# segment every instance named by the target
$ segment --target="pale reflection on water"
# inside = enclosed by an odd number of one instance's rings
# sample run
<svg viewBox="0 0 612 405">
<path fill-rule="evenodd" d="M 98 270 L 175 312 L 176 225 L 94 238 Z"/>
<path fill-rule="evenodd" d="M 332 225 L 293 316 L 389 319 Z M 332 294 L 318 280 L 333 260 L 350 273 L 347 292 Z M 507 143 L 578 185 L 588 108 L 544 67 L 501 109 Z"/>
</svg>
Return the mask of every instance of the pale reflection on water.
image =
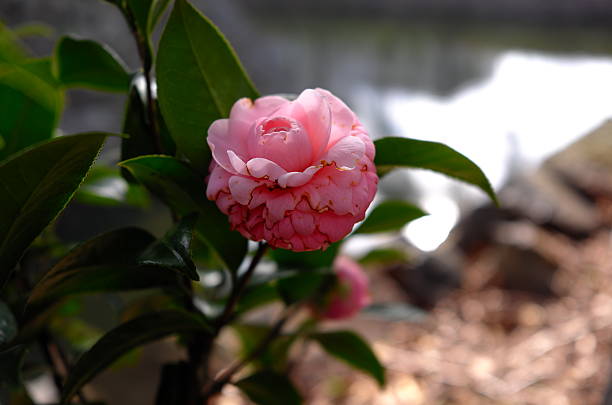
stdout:
<svg viewBox="0 0 612 405">
<path fill-rule="evenodd" d="M 385 117 L 395 135 L 446 143 L 470 158 L 482 168 L 497 190 L 513 172 L 530 170 L 549 156 L 586 134 L 612 115 L 612 58 L 596 57 L 566 57 L 514 51 L 501 53 L 494 65 L 492 75 L 483 81 L 466 87 L 450 97 L 442 98 L 424 93 L 417 93 L 404 89 L 390 90 L 380 96 Z M 408 174 L 415 185 L 419 201 L 432 215 L 414 222 L 405 229 L 404 235 L 418 247 L 424 250 L 433 250 L 443 241 L 459 216 L 452 213 L 459 207 L 451 201 L 460 200 L 463 207 L 472 206 L 485 200 L 484 194 L 435 174 L 422 172 Z"/>
</svg>

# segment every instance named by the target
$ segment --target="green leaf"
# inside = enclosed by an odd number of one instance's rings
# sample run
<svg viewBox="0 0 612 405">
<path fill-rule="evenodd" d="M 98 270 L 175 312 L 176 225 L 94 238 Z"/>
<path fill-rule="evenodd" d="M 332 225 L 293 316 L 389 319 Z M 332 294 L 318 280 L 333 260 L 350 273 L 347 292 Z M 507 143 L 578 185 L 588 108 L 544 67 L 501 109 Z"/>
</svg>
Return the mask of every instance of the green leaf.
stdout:
<svg viewBox="0 0 612 405">
<path fill-rule="evenodd" d="M 111 168 L 104 166 L 95 165 L 91 170 L 79 189 L 74 198 L 81 203 L 105 206 L 116 206 L 127 205 L 144 208 L 148 206 L 150 202 L 148 191 L 138 184 L 130 184 L 121 176 L 116 168 Z"/>
<path fill-rule="evenodd" d="M 144 36 L 148 36 L 149 31 L 148 26 L 149 16 L 152 6 L 153 0 L 125 0 L 125 5 L 130 11 L 130 13 L 133 18 L 135 24 L 140 34 Z"/>
<path fill-rule="evenodd" d="M 266 370 L 250 375 L 234 384 L 254 402 L 259 405 L 298 405 L 302 403 L 302 397 L 287 377 L 281 374 Z"/>
<path fill-rule="evenodd" d="M 58 79 L 65 87 L 84 87 L 92 89 L 113 92 L 126 92 L 129 88 L 131 78 L 124 64 L 114 52 L 107 47 L 91 40 L 87 40 L 64 36 L 59 41 L 55 53 L 55 72 Z"/>
<path fill-rule="evenodd" d="M 159 265 L 149 265 L 141 263 L 141 255 L 155 242 L 155 238 L 146 231 L 136 228 L 124 228 L 103 234 L 82 244 L 74 249 L 52 268 L 34 287 L 29 298 L 27 315 L 36 313 L 40 309 L 68 295 L 79 293 L 142 289 L 146 288 L 178 286 L 177 273 Z"/>
<path fill-rule="evenodd" d="M 247 241 L 237 232 L 231 230 L 226 216 L 220 212 L 214 203 L 206 199 L 205 194 L 204 179 L 183 162 L 168 156 L 143 156 L 119 163 L 121 167 L 127 168 L 134 177 L 164 201 L 181 216 L 195 212 L 200 214 L 196 228 L 196 232 L 216 253 L 221 261 L 231 270 L 237 270 L 247 251 Z"/>
<path fill-rule="evenodd" d="M 340 247 L 341 242 L 331 244 L 325 251 L 321 250 L 309 252 L 293 252 L 288 250 L 280 249 L 272 250 L 269 254 L 272 258 L 282 269 L 302 269 L 307 270 L 331 267 Z"/>
<path fill-rule="evenodd" d="M 10 308 L 4 302 L 0 300 L 0 346 L 9 342 L 17 335 L 17 324 L 14 316 Z"/>
<path fill-rule="evenodd" d="M 240 298 L 236 311 L 239 314 L 247 312 L 251 310 L 275 301 L 281 298 L 277 290 L 277 286 L 272 283 L 266 283 L 247 288 Z"/>
<path fill-rule="evenodd" d="M 292 334 L 290 335 L 283 335 L 279 336 L 270 343 L 264 352 L 255 358 L 252 362 L 257 368 L 274 370 L 280 372 L 285 371 L 288 361 L 290 346 L 297 340 L 297 335 Z M 261 341 L 263 341 L 271 331 L 271 327 L 267 325 L 251 324 L 243 323 L 245 324 L 234 324 L 232 327 L 236 333 L 241 343 L 241 353 L 243 357 L 247 355 L 257 348 Z"/>
<path fill-rule="evenodd" d="M 407 223 L 413 220 L 421 217 L 427 214 L 419 208 L 411 204 L 401 201 L 385 201 L 375 207 L 354 233 L 357 234 L 363 234 L 394 231 L 401 229 Z"/>
<path fill-rule="evenodd" d="M 330 271 L 305 270 L 301 271 L 290 277 L 282 278 L 277 281 L 277 286 L 279 294 L 287 306 L 297 302 L 314 298 L 316 294 L 324 295 L 328 290 L 334 286 L 336 278 Z"/>
<path fill-rule="evenodd" d="M 122 133 L 129 136 L 122 138 L 121 149 L 121 160 L 127 160 L 138 156 L 156 154 L 157 152 L 155 144 L 156 142 L 153 138 L 150 127 L 146 103 L 147 95 L 143 87 L 145 82 L 143 77 L 140 73 L 133 80 L 126 106 L 123 123 Z M 159 106 L 155 99 L 156 107 L 157 121 L 160 127 L 161 146 L 166 153 L 172 155 L 176 152 L 176 147 L 171 137 L 160 113 Z M 126 169 L 122 169 L 124 177 L 130 182 L 134 182 L 133 178 Z"/>
<path fill-rule="evenodd" d="M 147 249 L 140 258 L 140 263 L 172 268 L 191 279 L 196 281 L 200 280 L 190 252 L 194 227 L 198 218 L 197 214 L 184 216 L 162 239 L 151 246 Z"/>
<path fill-rule="evenodd" d="M 241 97 L 257 98 L 258 94 L 228 42 L 214 25 L 185 0 L 177 0 L 159 44 L 157 71 L 159 99 L 163 115 L 180 152 L 186 156 L 200 173 L 207 173 L 210 154 L 206 141 L 207 130 L 213 121 L 228 116 L 232 105 Z"/>
<path fill-rule="evenodd" d="M 155 28 L 160 19 L 170 2 L 170 0 L 153 0 L 149 15 L 148 22 L 148 30 L 150 34 Z"/>
<path fill-rule="evenodd" d="M 0 164 L 0 194 L 4 196 L 0 201 L 0 286 L 4 285 L 10 274 L 25 250 L 38 235 L 65 207 L 86 175 L 108 134 L 100 133 L 85 134 L 60 137 L 28 149 Z"/>
<path fill-rule="evenodd" d="M 191 332 L 210 333 L 211 329 L 204 319 L 186 312 L 169 310 L 147 315 L 134 319 L 115 328 L 106 334 L 88 351 L 83 354 L 72 368 L 66 380 L 62 394 L 62 404 L 67 404 L 76 391 L 120 357 L 135 348 L 167 336 L 179 333 Z"/>
<path fill-rule="evenodd" d="M 0 62 L 19 62 L 24 60 L 28 57 L 28 53 L 19 40 L 19 37 L 14 32 L 10 30 L 0 21 Z"/>
<path fill-rule="evenodd" d="M 311 338 L 318 342 L 327 353 L 351 366 L 368 374 L 374 378 L 382 388 L 385 384 L 385 370 L 368 344 L 360 337 L 356 334 L 350 331 L 339 331 L 335 332 L 318 333 L 310 335 Z"/>
<path fill-rule="evenodd" d="M 407 138 L 389 137 L 375 141 L 376 153 L 375 163 L 380 176 L 395 168 L 408 167 L 432 170 L 476 186 L 480 188 L 497 204 L 497 197 L 488 180 L 480 168 L 468 158 L 444 144 Z"/>
<path fill-rule="evenodd" d="M 46 59 L 24 61 L 18 65 L 14 64 L 6 65 L 0 64 L 0 110 L 2 114 L 0 121 L 0 134 L 4 140 L 0 146 L 0 160 L 4 159 L 13 154 L 31 145 L 51 138 L 63 109 L 64 101 L 63 93 L 56 85 L 50 71 L 50 61 Z"/>
<path fill-rule="evenodd" d="M 360 259 L 359 258 L 359 263 L 366 265 L 377 265 L 394 263 L 401 262 L 408 262 L 409 258 L 408 254 L 402 250 L 390 248 L 381 248 L 372 250 Z"/>
</svg>

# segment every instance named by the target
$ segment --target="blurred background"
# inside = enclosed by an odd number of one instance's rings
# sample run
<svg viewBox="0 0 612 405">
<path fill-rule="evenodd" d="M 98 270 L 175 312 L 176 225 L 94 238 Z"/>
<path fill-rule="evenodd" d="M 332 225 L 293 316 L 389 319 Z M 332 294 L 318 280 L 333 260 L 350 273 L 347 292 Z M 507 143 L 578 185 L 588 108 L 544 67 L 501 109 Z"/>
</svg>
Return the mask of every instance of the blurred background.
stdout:
<svg viewBox="0 0 612 405">
<path fill-rule="evenodd" d="M 612 222 L 612 123 L 607 121 L 612 113 L 612 3 L 601 0 L 408 0 L 316 0 L 287 2 L 280 0 L 193 0 L 194 4 L 215 22 L 227 36 L 262 94 L 299 93 L 303 88 L 320 87 L 331 90 L 355 110 L 373 137 L 403 136 L 446 143 L 479 164 L 500 194 L 501 208 L 492 207 L 480 191 L 425 171 L 395 172 L 382 180 L 380 198 L 406 199 L 432 214 L 407 225 L 400 234 L 352 238 L 345 249 L 369 267 L 375 303 L 386 304 L 388 320 L 371 319 L 367 312 L 350 324 L 371 338 L 389 369 L 390 386 L 382 393 L 372 383 L 312 351 L 296 372 L 311 404 L 561 404 L 612 404 L 606 397 L 612 340 L 612 257 L 610 233 Z M 69 33 L 105 42 L 133 68 L 137 67 L 136 50 L 121 16 L 111 5 L 95 0 L 1 0 L 0 19 L 12 29 L 36 22 L 51 29 L 38 28 L 24 40 L 36 55 L 49 55 L 58 36 Z M 124 107 L 123 96 L 70 90 L 61 127 L 65 133 L 94 130 L 119 131 Z M 61 218 L 59 232 L 64 239 L 80 240 L 133 219 L 136 211 L 92 211 L 85 205 L 76 205 Z M 165 219 L 153 208 L 138 219 L 163 229 Z M 84 214 L 92 224 L 83 235 L 79 226 Z M 222 403 L 242 403 L 230 390 Z M 330 371 L 312 373 L 324 366 Z"/>
</svg>

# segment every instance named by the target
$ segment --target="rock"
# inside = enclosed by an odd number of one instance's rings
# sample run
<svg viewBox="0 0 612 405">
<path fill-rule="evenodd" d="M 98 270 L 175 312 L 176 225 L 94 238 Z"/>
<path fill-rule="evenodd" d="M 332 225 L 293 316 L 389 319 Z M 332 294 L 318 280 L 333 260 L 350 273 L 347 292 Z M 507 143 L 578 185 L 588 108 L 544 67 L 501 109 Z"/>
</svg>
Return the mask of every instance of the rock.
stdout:
<svg viewBox="0 0 612 405">
<path fill-rule="evenodd" d="M 461 256 L 448 254 L 433 256 L 426 256 L 419 262 L 415 264 L 407 263 L 399 264 L 388 268 L 386 272 L 399 286 L 410 302 L 419 307 L 426 309 L 434 307 L 439 300 L 461 285 L 461 272 L 462 260 Z"/>
</svg>

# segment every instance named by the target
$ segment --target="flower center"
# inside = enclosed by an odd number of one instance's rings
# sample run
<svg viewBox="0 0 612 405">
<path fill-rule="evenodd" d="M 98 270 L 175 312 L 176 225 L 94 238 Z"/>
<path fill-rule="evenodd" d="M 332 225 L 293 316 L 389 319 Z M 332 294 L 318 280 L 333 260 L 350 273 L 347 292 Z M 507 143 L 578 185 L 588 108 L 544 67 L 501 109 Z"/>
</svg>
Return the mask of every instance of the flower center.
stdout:
<svg viewBox="0 0 612 405">
<path fill-rule="evenodd" d="M 275 117 L 264 121 L 257 127 L 257 133 L 259 136 L 258 144 L 263 145 L 272 139 L 277 138 L 286 143 L 290 134 L 294 135 L 302 129 L 296 121 L 289 118 L 281 117 Z"/>
<path fill-rule="evenodd" d="M 288 117 L 278 116 L 261 119 L 253 128 L 254 130 L 248 140 L 248 147 L 251 158 L 265 158 L 275 163 L 287 171 L 301 171 L 308 167 L 311 163 L 312 157 L 312 150 L 307 132 L 298 120 Z"/>
<path fill-rule="evenodd" d="M 278 117 L 265 121 L 261 126 L 261 130 L 263 131 L 262 135 L 269 135 L 274 133 L 283 132 L 287 132 L 293 129 L 297 129 L 297 125 L 289 119 L 282 117 Z"/>
</svg>

